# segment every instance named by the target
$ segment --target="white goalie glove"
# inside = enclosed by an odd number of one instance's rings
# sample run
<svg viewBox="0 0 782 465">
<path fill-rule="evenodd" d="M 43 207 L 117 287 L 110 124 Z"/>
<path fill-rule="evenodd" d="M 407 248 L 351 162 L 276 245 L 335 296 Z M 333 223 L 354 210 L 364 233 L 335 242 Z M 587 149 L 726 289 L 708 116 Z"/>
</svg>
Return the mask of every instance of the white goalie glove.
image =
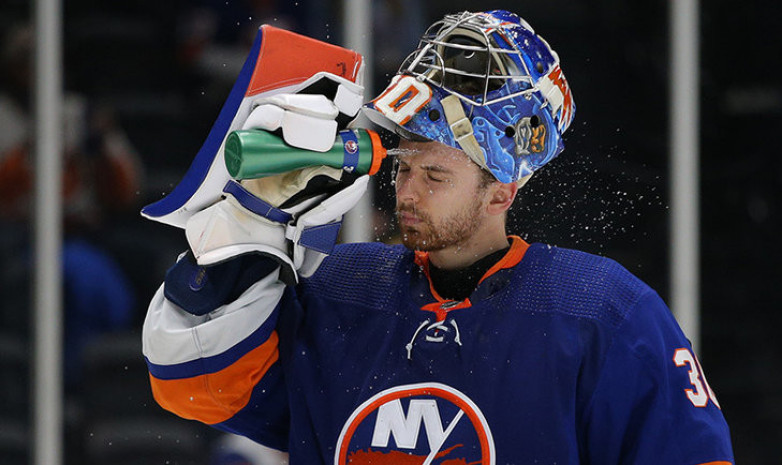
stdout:
<svg viewBox="0 0 782 465">
<path fill-rule="evenodd" d="M 268 255 L 282 264 L 281 276 L 291 283 L 312 274 L 336 242 L 342 216 L 358 202 L 368 186 L 368 176 L 357 177 L 339 169 L 321 166 L 303 168 L 280 175 L 240 181 L 230 181 L 223 190 L 223 199 L 190 217 L 185 228 L 189 244 L 198 264 L 204 266 L 217 264 L 238 256 L 253 253 Z M 363 88 L 351 82 L 339 83 L 334 102 L 321 94 L 283 94 L 259 100 L 243 125 L 243 129 L 253 128 L 281 132 L 286 144 L 303 149 L 325 152 L 333 146 L 339 126 L 340 114 L 354 117 L 360 107 Z"/>
<path fill-rule="evenodd" d="M 243 129 L 258 128 L 273 131 L 280 129 L 286 143 L 294 147 L 321 152 L 325 152 L 332 148 L 338 129 L 337 119 L 340 113 L 351 116 L 355 116 L 360 108 L 361 102 L 361 94 L 354 94 L 353 98 L 344 97 L 349 91 L 338 92 L 336 98 L 339 105 L 321 94 L 282 94 L 259 100 L 243 125 Z M 354 84 L 347 82 L 354 87 L 359 87 Z M 339 89 L 346 88 L 340 85 Z"/>
</svg>

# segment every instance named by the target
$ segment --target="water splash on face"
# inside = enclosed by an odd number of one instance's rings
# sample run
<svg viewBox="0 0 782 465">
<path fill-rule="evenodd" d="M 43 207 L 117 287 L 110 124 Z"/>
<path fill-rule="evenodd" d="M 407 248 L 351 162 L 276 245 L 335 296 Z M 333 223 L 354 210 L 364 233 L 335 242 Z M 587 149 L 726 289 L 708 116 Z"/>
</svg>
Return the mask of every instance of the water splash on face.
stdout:
<svg viewBox="0 0 782 465">
<path fill-rule="evenodd" d="M 387 156 L 396 157 L 400 157 L 414 155 L 422 151 L 415 149 L 392 148 L 387 150 Z"/>
<path fill-rule="evenodd" d="M 421 153 L 421 150 L 417 149 L 393 148 L 388 149 L 386 153 L 388 157 L 393 159 L 393 166 L 391 174 L 391 179 L 390 183 L 392 186 L 396 186 L 396 177 L 399 166 L 398 161 L 401 158 L 410 156 L 415 155 Z"/>
</svg>

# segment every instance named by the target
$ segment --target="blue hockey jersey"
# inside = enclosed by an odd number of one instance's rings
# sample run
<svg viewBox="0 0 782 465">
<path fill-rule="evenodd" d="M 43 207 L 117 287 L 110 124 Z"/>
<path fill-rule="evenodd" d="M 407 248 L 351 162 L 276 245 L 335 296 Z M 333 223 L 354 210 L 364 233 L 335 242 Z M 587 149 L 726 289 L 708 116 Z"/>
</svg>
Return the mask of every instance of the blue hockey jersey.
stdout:
<svg viewBox="0 0 782 465">
<path fill-rule="evenodd" d="M 291 464 L 616 464 L 721 465 L 733 463 L 729 432 L 718 403 L 689 344 L 658 294 L 614 261 L 576 251 L 525 242 L 514 236 L 509 253 L 488 271 L 468 300 L 457 302 L 442 299 L 430 285 L 427 254 L 381 244 L 340 245 L 311 278 L 292 288 L 281 284 L 275 272 L 250 287 L 238 299 L 203 316 L 189 315 L 165 298 L 162 287 L 153 300 L 144 326 L 144 348 L 155 398 L 165 409 L 289 452 Z"/>
</svg>

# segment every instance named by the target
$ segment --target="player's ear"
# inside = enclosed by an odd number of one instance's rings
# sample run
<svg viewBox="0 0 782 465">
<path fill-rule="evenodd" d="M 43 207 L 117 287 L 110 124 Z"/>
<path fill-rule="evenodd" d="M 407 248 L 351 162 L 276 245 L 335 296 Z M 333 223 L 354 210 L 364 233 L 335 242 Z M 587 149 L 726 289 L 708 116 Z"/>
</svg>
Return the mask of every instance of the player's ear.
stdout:
<svg viewBox="0 0 782 465">
<path fill-rule="evenodd" d="M 490 191 L 490 197 L 488 206 L 487 206 L 489 214 L 501 214 L 507 211 L 512 204 L 518 191 L 518 186 L 515 182 L 507 183 L 494 182 L 489 187 Z"/>
</svg>

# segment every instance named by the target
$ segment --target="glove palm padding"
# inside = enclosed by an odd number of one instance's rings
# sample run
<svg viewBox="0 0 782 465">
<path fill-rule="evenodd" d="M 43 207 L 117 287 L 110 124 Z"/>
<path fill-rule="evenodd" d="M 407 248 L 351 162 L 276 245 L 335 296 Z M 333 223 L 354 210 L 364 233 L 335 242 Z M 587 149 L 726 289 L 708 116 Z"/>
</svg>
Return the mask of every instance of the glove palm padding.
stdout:
<svg viewBox="0 0 782 465">
<path fill-rule="evenodd" d="M 343 214 L 355 205 L 366 190 L 368 176 L 357 177 L 338 169 L 320 166 L 304 168 L 279 175 L 243 181 L 239 184 L 232 180 L 225 186 L 223 198 L 209 207 L 192 215 L 186 225 L 186 236 L 198 264 L 202 266 L 214 265 L 245 254 L 255 253 L 271 256 L 283 265 L 282 276 L 294 276 L 289 281 L 312 274 L 335 242 Z M 334 93 L 280 94 L 259 100 L 242 127 L 279 132 L 289 145 L 305 150 L 324 151 L 332 147 L 340 124 L 337 120 L 341 114 L 356 115 L 364 88 L 341 80 L 320 79 L 322 90 L 334 86 Z"/>
<path fill-rule="evenodd" d="M 327 197 L 346 187 L 354 181 L 355 177 L 341 170 L 325 166 L 304 168 L 279 175 L 241 181 L 242 186 L 254 195 L 275 207 L 285 210 L 292 210 L 299 213 L 310 204 L 309 200 L 319 197 Z"/>
<path fill-rule="evenodd" d="M 191 217 L 186 226 L 186 234 L 192 251 L 199 265 L 206 266 L 221 263 L 238 256 L 254 253 L 270 256 L 283 265 L 281 275 L 287 283 L 295 282 L 299 276 L 309 276 L 314 272 L 336 241 L 342 215 L 356 204 L 366 190 L 368 175 L 357 178 L 340 170 L 328 167 L 309 167 L 280 175 L 242 182 L 242 192 L 227 191 L 224 199 Z"/>
</svg>

